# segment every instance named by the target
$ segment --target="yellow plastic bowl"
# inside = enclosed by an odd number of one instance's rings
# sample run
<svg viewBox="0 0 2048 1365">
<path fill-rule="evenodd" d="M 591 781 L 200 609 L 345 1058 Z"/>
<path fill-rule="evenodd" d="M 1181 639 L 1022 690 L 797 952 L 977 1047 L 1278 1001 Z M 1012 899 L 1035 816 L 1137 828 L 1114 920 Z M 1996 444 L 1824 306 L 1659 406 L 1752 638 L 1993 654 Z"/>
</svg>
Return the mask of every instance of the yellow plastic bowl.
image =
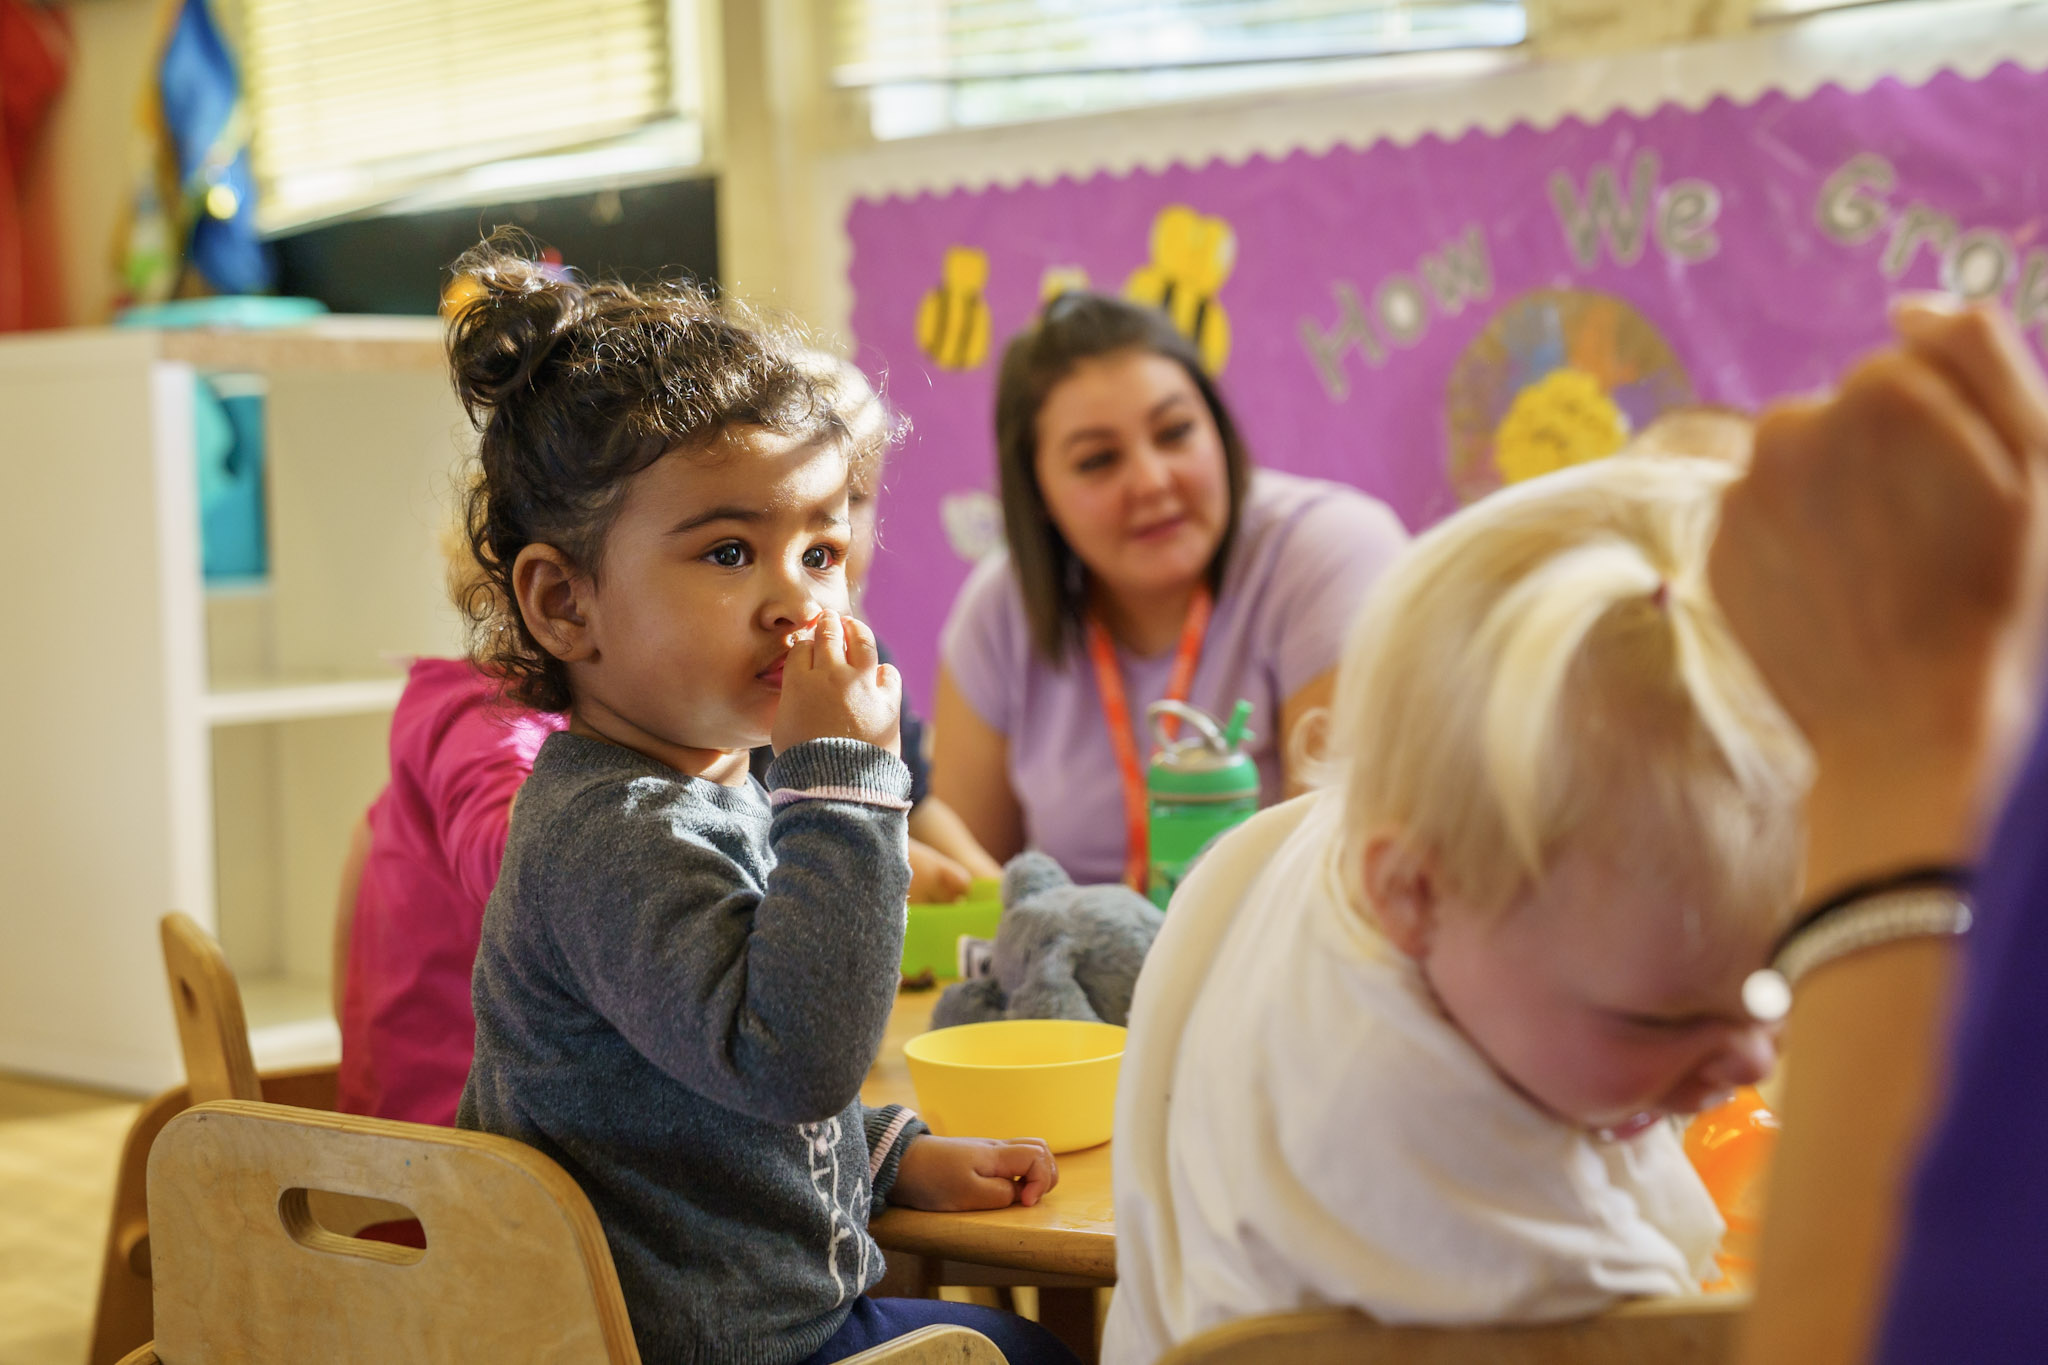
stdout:
<svg viewBox="0 0 2048 1365">
<path fill-rule="evenodd" d="M 1103 1144 L 1111 1137 L 1114 1103 L 1126 1029 L 1108 1024 L 1066 1020 L 1008 1020 L 965 1025 L 928 1032 L 906 1041 L 905 1054 L 921 1115 L 938 1135 L 1004 1138 L 1035 1137 L 1044 1139 L 1056 1154 Z"/>
</svg>

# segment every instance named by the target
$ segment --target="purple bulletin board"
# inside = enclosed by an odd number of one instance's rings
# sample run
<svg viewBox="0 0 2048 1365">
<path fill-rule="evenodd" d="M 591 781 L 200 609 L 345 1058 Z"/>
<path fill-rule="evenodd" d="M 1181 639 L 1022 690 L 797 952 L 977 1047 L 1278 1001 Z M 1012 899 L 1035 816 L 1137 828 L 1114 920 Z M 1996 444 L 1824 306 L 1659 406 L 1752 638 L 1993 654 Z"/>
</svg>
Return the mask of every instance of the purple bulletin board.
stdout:
<svg viewBox="0 0 2048 1365">
<path fill-rule="evenodd" d="M 1608 451 L 1667 407 L 1695 401 L 1750 407 L 1823 384 L 1884 338 L 1886 301 L 1902 290 L 1934 288 L 2006 300 L 2038 347 L 2048 320 L 2047 77 L 2008 64 L 1977 80 L 1944 73 L 1917 87 L 1888 80 L 1854 94 L 1830 85 L 1813 94 L 1607 118 L 1354 149 L 856 203 L 849 214 L 856 356 L 914 428 L 885 479 L 882 547 L 870 579 L 865 611 L 903 663 L 913 699 L 928 704 L 940 625 L 973 557 L 1001 536 L 993 499 L 992 393 L 1002 343 L 1055 291 L 1070 284 L 1166 302 L 1215 368 L 1258 463 L 1360 485 L 1418 529 L 1500 482 Z"/>
</svg>

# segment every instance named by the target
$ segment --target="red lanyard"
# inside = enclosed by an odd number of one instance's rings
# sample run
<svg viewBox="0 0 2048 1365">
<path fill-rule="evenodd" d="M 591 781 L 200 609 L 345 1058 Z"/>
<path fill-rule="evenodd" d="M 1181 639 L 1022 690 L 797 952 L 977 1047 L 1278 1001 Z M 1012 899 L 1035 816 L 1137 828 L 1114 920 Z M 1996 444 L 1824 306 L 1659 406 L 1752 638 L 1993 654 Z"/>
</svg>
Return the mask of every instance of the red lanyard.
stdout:
<svg viewBox="0 0 2048 1365">
<path fill-rule="evenodd" d="M 1103 709 L 1122 780 L 1127 831 L 1124 883 L 1143 893 L 1148 879 L 1149 846 L 1146 779 L 1139 755 L 1138 741 L 1111 636 L 1093 613 L 1086 620 L 1087 645 L 1095 668 Z M 1202 585 L 1189 602 L 1165 698 L 1186 702 L 1214 602 L 1209 587 Z"/>
</svg>

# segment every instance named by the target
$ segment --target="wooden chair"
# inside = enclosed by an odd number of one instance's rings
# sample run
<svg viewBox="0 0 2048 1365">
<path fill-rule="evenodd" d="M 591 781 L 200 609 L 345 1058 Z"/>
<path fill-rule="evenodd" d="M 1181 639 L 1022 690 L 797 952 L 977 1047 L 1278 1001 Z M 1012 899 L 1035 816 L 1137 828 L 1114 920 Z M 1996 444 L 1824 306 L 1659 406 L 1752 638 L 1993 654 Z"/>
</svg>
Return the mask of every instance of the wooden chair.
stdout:
<svg viewBox="0 0 2048 1365">
<path fill-rule="evenodd" d="M 246 1360 L 401 1359 L 432 1365 L 480 1360 L 635 1364 L 639 1358 L 605 1236 L 585 1195 L 557 1164 L 531 1147 L 494 1135 L 240 1101 L 197 1105 L 167 1122 L 150 1156 L 148 1185 L 157 1339 L 123 1363 L 193 1365 Z M 334 1190 L 406 1205 L 428 1231 L 425 1250 L 352 1239 L 320 1224 L 307 1193 Z M 862 1365 L 1002 1365 L 1003 1355 L 980 1334 L 953 1327 L 925 1330 L 853 1358 Z"/>
<path fill-rule="evenodd" d="M 289 1069 L 259 1076 L 254 1067 L 239 986 L 215 939 L 185 913 L 164 915 L 160 927 L 168 984 L 188 1083 L 160 1094 L 142 1108 L 123 1143 L 106 1246 L 88 1365 L 115 1365 L 151 1335 L 152 1301 L 145 1175 L 151 1145 L 170 1119 L 197 1102 L 226 1099 L 258 1100 L 330 1111 L 336 1103 L 337 1068 L 327 1065 Z"/>
<path fill-rule="evenodd" d="M 189 1108 L 193 1102 L 185 1085 L 161 1093 L 142 1107 L 122 1146 L 87 1365 L 116 1365 L 152 1336 L 152 1300 L 146 1195 L 146 1166 L 151 1145 L 170 1119 Z M 336 1069 L 332 1064 L 282 1070 L 261 1075 L 264 1099 L 271 1103 L 332 1111 L 336 1095 Z"/>
<path fill-rule="evenodd" d="M 1541 1326 L 1473 1328 L 1391 1327 L 1349 1310 L 1312 1311 L 1247 1319 L 1219 1326 L 1181 1344 L 1162 1358 L 1160 1365 L 1251 1365 L 1283 1360 L 1292 1365 L 1342 1365 L 1364 1361 L 1376 1365 L 1718 1365 L 1732 1357 L 1736 1328 L 1748 1299 L 1738 1294 L 1707 1298 L 1641 1301 L 1589 1319 Z"/>
<path fill-rule="evenodd" d="M 217 942 L 195 920 L 180 911 L 163 915 L 160 930 L 172 1004 L 192 1102 L 235 1099 L 260 1101 L 262 1094 L 250 1047 L 248 1029 L 238 984 Z"/>
</svg>

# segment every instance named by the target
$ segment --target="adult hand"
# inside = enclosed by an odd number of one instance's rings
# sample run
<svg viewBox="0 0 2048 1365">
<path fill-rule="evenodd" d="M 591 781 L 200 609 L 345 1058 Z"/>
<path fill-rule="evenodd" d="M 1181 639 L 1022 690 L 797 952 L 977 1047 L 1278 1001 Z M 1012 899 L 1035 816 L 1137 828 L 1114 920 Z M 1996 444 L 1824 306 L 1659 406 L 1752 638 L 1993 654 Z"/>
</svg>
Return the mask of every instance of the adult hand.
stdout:
<svg viewBox="0 0 2048 1365">
<path fill-rule="evenodd" d="M 2001 312 L 1915 302 L 1894 314 L 1900 345 L 1859 364 L 1830 399 L 1781 405 L 1760 419 L 1751 470 L 1728 491 L 1708 570 L 1722 609 L 1774 692 L 1812 743 L 1819 766 L 1809 813 L 1809 888 L 1817 891 L 1889 866 L 1964 858 L 1974 851 L 2003 756 L 2020 748 L 2018 729 L 2033 706 L 2041 591 L 2048 566 L 2043 510 L 2048 498 L 2048 382 Z"/>
<path fill-rule="evenodd" d="M 1708 568 L 1720 605 L 1769 684 L 1812 743 L 1818 767 L 1807 807 L 1807 882 L 1810 897 L 1903 865 L 1971 859 L 2006 760 L 2017 756 L 2034 701 L 2048 462 L 2048 396 L 2039 369 L 2001 314 L 1909 303 L 1894 316 L 1901 345 L 1857 366 L 1832 398 L 1776 408 L 1759 423 L 1751 471 L 1729 490 Z M 1942 1078 L 1942 1021 L 1955 954 L 1952 942 L 1925 939 L 1893 944 L 1832 962 L 1802 982 L 1790 1022 L 1793 1051 L 1754 1299 L 1738 1356 L 1744 1365 L 1854 1365 L 1867 1359 L 1894 1251 L 1904 1186 Z"/>
<path fill-rule="evenodd" d="M 822 612 L 808 639 L 798 639 L 784 661 L 782 693 L 770 737 L 777 753 L 812 739 L 842 737 L 860 740 L 900 753 L 901 680 L 893 666 L 881 662 L 874 634 L 859 621 L 830 610 Z"/>
<path fill-rule="evenodd" d="M 1043 1139 L 1031 1138 L 1004 1140 L 973 1138 L 945 1138 L 929 1135 L 915 1138 L 905 1152 L 889 1197 L 891 1203 L 932 1211 L 958 1211 L 1003 1208 L 1015 1203 L 1032 1206 L 1058 1183 L 1057 1163 Z"/>
<path fill-rule="evenodd" d="M 910 902 L 920 904 L 951 903 L 960 900 L 969 890 L 972 879 L 967 867 L 930 845 L 912 836 L 908 845 L 908 856 L 912 875 L 909 896 Z"/>
</svg>

